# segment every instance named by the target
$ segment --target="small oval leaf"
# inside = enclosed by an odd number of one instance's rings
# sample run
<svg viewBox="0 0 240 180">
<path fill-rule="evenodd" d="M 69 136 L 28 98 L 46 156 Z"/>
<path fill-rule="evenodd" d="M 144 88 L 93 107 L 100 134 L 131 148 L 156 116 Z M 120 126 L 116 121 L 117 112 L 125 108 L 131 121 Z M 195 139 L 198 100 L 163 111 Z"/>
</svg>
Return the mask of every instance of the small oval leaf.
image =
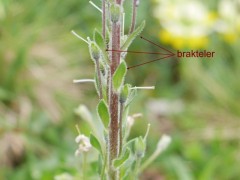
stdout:
<svg viewBox="0 0 240 180">
<path fill-rule="evenodd" d="M 121 92 L 120 97 L 120 101 L 121 103 L 125 103 L 129 95 L 129 93 L 131 86 L 130 84 L 125 84 L 122 89 Z"/>
<path fill-rule="evenodd" d="M 119 158 L 114 160 L 113 163 L 114 168 L 116 169 L 120 167 L 124 164 L 124 161 L 125 163 L 128 158 L 129 158 L 130 154 L 130 150 L 131 149 L 127 148 L 123 155 Z"/>
<path fill-rule="evenodd" d="M 124 81 L 125 76 L 127 71 L 127 66 L 125 62 L 123 60 L 116 70 L 113 75 L 113 87 L 115 91 L 119 91 L 120 88 Z"/>
<path fill-rule="evenodd" d="M 102 150 L 101 145 L 98 139 L 92 134 L 90 134 L 90 141 L 91 145 L 99 151 L 102 156 Z"/>
<path fill-rule="evenodd" d="M 96 29 L 94 31 L 94 40 L 98 46 L 102 49 L 106 48 L 105 47 L 105 43 L 103 38 L 100 32 Z"/>
<path fill-rule="evenodd" d="M 97 107 L 97 111 L 100 118 L 105 128 L 107 129 L 109 124 L 110 118 L 109 114 L 108 107 L 105 101 L 102 99 L 99 103 Z"/>
<path fill-rule="evenodd" d="M 136 139 L 134 149 L 135 149 L 135 153 L 137 157 L 142 158 L 143 158 L 145 153 L 146 147 L 146 143 L 142 137 L 141 135 L 140 137 Z"/>
<path fill-rule="evenodd" d="M 131 90 L 128 97 L 126 101 L 126 106 L 125 104 L 126 107 L 129 106 L 129 105 L 133 100 L 136 96 L 137 94 L 137 90 L 135 89 L 131 89 Z"/>
</svg>

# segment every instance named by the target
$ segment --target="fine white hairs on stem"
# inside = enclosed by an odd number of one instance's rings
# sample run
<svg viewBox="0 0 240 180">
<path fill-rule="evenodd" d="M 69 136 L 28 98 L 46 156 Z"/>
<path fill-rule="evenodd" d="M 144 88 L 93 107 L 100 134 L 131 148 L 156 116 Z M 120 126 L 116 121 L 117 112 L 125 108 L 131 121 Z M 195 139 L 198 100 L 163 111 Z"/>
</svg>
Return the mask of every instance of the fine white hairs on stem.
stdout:
<svg viewBox="0 0 240 180">
<path fill-rule="evenodd" d="M 97 6 L 96 4 L 91 1 L 89 1 L 90 4 L 102 13 L 102 9 Z"/>
<path fill-rule="evenodd" d="M 122 36 L 124 36 L 124 32 L 125 24 L 125 13 L 123 13 L 122 16 Z"/>
<path fill-rule="evenodd" d="M 76 36 L 76 37 L 80 39 L 86 43 L 89 44 L 89 42 L 79 35 L 74 31 L 72 29 L 71 33 Z"/>
<path fill-rule="evenodd" d="M 93 82 L 94 84 L 95 80 L 91 79 L 81 79 L 79 80 L 73 80 L 73 83 L 84 83 Z"/>
<path fill-rule="evenodd" d="M 154 90 L 155 88 L 155 86 L 151 86 L 143 87 L 135 87 L 137 86 L 130 88 L 132 89 L 136 89 L 149 90 Z"/>
</svg>

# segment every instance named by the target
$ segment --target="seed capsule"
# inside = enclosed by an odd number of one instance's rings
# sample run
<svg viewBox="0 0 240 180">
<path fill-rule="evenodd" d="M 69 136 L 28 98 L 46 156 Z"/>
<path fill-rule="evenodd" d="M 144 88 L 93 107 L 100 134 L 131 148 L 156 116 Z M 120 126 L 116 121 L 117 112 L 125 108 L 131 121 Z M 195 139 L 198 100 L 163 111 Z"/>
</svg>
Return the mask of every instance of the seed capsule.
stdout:
<svg viewBox="0 0 240 180">
<path fill-rule="evenodd" d="M 96 43 L 95 42 L 91 42 L 89 45 L 89 49 L 91 57 L 94 61 L 98 60 L 100 57 L 100 50 Z"/>
<path fill-rule="evenodd" d="M 115 23 L 119 22 L 121 14 L 121 6 L 117 4 L 113 4 L 110 9 L 111 16 L 111 20 L 114 24 Z"/>
</svg>

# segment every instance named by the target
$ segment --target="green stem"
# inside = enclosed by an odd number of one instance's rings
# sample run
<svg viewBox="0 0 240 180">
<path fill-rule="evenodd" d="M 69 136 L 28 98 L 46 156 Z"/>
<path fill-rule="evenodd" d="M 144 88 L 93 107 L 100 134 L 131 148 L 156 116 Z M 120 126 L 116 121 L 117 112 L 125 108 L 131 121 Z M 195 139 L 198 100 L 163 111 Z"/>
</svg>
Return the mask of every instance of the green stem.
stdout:
<svg viewBox="0 0 240 180">
<path fill-rule="evenodd" d="M 106 1 L 104 0 L 102 0 L 102 34 L 105 41 L 106 31 Z"/>
<path fill-rule="evenodd" d="M 103 166 L 101 174 L 101 180 L 104 180 L 105 172 L 107 161 L 107 151 L 106 151 L 104 159 Z"/>
<path fill-rule="evenodd" d="M 136 23 L 136 16 L 137 10 L 136 12 L 137 6 L 137 0 L 133 0 L 132 18 L 131 27 L 129 31 L 129 35 L 130 34 L 134 31 Z"/>
<path fill-rule="evenodd" d="M 102 83 L 101 72 L 100 68 L 99 59 L 97 59 L 96 62 L 97 76 L 98 76 L 99 84 L 99 98 L 102 99 L 103 98 L 102 87 Z"/>
<path fill-rule="evenodd" d="M 141 160 L 142 159 L 138 158 L 137 157 L 136 162 L 133 174 L 133 180 L 138 179 L 139 165 L 140 167 Z"/>
<path fill-rule="evenodd" d="M 142 164 L 143 165 L 139 168 L 141 172 L 149 165 L 159 156 L 160 152 L 157 150 Z"/>
</svg>

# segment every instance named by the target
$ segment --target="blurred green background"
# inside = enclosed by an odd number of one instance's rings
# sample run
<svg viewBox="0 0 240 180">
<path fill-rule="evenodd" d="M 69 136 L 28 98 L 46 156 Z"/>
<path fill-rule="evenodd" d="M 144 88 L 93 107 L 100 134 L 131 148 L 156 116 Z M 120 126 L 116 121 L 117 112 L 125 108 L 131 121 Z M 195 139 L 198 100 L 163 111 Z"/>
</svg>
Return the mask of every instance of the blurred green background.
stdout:
<svg viewBox="0 0 240 180">
<path fill-rule="evenodd" d="M 167 150 L 141 175 L 141 179 L 200 180 L 216 179 L 223 180 L 235 180 L 240 179 L 240 118 L 240 58 L 240 43 L 239 39 L 240 27 L 240 2 L 232 0 L 197 1 L 191 0 L 177 0 L 165 1 L 161 0 L 147 1 L 141 0 L 138 12 L 138 23 L 145 19 L 147 23 L 143 36 L 169 49 L 185 51 L 193 49 L 215 51 L 217 55 L 212 59 L 180 59 L 174 58 L 149 64 L 129 70 L 126 81 L 134 86 L 156 86 L 155 91 L 139 91 L 138 96 L 134 101 L 131 110 L 131 114 L 142 113 L 143 117 L 136 120 L 131 137 L 143 134 L 148 123 L 152 123 L 147 150 L 147 157 L 153 152 L 160 136 L 165 133 L 172 136 L 173 141 Z M 74 113 L 74 109 L 80 104 L 85 104 L 96 115 L 95 109 L 97 98 L 94 87 L 90 84 L 73 84 L 72 79 L 92 78 L 94 70 L 92 62 L 89 57 L 87 45 L 72 35 L 69 31 L 74 30 L 84 37 L 91 36 L 95 28 L 101 29 L 101 17 L 98 11 L 85 0 L 57 0 L 53 1 L 31 0 L 0 0 L 0 180 L 35 180 L 39 179 L 50 180 L 56 175 L 65 172 L 72 174 L 77 173 L 79 161 L 74 156 L 74 152 L 77 146 L 73 140 L 77 134 L 74 124 L 79 124 L 82 132 L 89 135 L 90 130 L 83 120 Z M 159 52 L 158 48 L 138 38 L 129 49 L 140 51 Z M 127 59 L 128 66 L 133 65 L 157 58 L 153 55 L 128 54 Z M 126 0 L 126 33 L 130 24 L 131 10 L 130 1 Z M 95 0 L 96 4 L 100 6 L 101 1 Z"/>
</svg>

